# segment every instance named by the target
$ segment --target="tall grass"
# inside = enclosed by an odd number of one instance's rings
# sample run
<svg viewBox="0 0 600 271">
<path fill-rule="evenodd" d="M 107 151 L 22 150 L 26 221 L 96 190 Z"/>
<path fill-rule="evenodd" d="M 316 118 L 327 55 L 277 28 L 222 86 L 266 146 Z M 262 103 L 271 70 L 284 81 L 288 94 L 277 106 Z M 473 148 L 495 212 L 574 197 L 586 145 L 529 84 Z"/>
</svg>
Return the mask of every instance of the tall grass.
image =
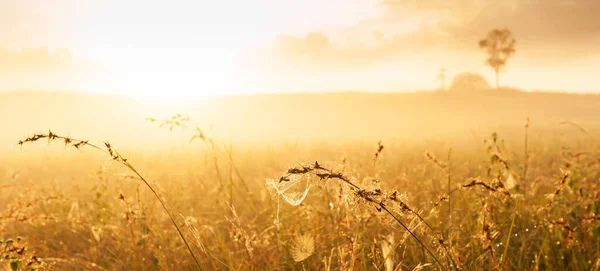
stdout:
<svg viewBox="0 0 600 271">
<path fill-rule="evenodd" d="M 130 170 L 143 182 L 146 187 L 148 187 L 153 194 L 160 203 L 162 207 L 168 215 L 170 220 L 175 227 L 178 233 L 181 238 L 199 270 L 202 270 L 199 262 L 189 244 L 188 240 L 184 235 L 182 229 L 175 220 L 171 210 L 167 207 L 165 202 L 155 189 L 138 171 L 132 164 L 117 151 L 113 149 L 109 142 L 104 142 L 105 149 L 86 141 L 77 139 L 70 137 L 61 136 L 50 131 L 46 134 L 42 133 L 33 135 L 17 142 L 19 146 L 21 146 L 26 143 L 31 143 L 43 139 L 48 139 L 48 143 L 50 143 L 54 140 L 62 140 L 65 146 L 71 146 L 78 149 L 85 146 L 88 146 L 105 153 L 109 155 L 111 159 L 120 163 Z"/>
<path fill-rule="evenodd" d="M 125 165 L 125 172 L 103 166 L 100 170 L 77 153 L 54 159 L 23 151 L 23 158 L 14 155 L 5 165 L 8 174 L 0 180 L 0 204 L 7 207 L 0 211 L 0 235 L 4 238 L 0 250 L 5 269 L 166 270 L 200 268 L 211 270 L 490 270 L 600 270 L 600 162 L 597 149 L 600 145 L 592 136 L 559 141 L 534 132 L 526 125 L 523 137 L 505 140 L 496 132 L 483 142 L 463 144 L 408 144 L 391 140 L 380 142 L 333 144 L 300 143 L 296 146 L 274 143 L 262 146 L 225 144 L 181 115 L 159 122 L 164 127 L 190 129 L 190 148 L 152 153 L 134 151 L 129 159 L 136 160 L 136 168 L 107 142 L 102 146 L 49 132 L 34 135 L 18 142 L 22 145 L 44 139 L 62 142 L 68 148 L 92 147 L 108 155 L 107 164 L 114 162 Z M 300 164 L 296 161 L 320 161 Z"/>
</svg>

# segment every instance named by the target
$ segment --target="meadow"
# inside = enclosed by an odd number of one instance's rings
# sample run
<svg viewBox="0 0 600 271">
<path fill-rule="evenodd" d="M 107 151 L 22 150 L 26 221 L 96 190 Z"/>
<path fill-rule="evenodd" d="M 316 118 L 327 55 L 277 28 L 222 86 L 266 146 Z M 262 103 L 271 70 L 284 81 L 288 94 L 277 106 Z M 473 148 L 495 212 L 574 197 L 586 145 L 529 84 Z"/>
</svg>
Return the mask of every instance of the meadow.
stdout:
<svg viewBox="0 0 600 271">
<path fill-rule="evenodd" d="M 123 98 L 102 95 L 19 93 L 0 94 L 0 115 L 2 119 L 0 163 L 0 267 L 8 270 L 310 270 L 600 270 L 600 95 L 492 92 L 484 94 L 416 93 L 408 94 L 367 94 L 359 93 L 268 95 L 209 98 L 194 104 L 158 107 Z"/>
</svg>

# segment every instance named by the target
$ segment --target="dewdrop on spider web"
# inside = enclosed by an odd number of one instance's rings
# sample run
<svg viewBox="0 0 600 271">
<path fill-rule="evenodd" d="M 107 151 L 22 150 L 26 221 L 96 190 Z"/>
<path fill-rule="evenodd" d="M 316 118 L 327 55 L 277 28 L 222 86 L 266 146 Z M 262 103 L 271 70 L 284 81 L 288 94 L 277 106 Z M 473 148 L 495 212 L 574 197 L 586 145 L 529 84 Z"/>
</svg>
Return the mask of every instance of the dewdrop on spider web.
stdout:
<svg viewBox="0 0 600 271">
<path fill-rule="evenodd" d="M 512 172 L 508 170 L 505 170 L 504 175 L 505 175 L 506 189 L 508 189 L 509 190 L 514 188 L 517 184 L 517 179 L 516 175 Z"/>
<path fill-rule="evenodd" d="M 103 230 L 101 226 L 92 226 L 91 229 L 92 236 L 93 236 L 96 241 L 96 242 L 100 242 L 103 232 Z"/>
<path fill-rule="evenodd" d="M 308 174 L 301 175 L 293 175 L 288 177 L 288 181 L 281 182 L 277 180 L 271 179 L 267 179 L 266 184 L 265 184 L 267 188 L 270 192 L 273 197 L 277 197 L 281 196 L 287 203 L 293 206 L 299 206 L 306 197 L 309 191 L 312 186 L 311 180 L 311 176 Z M 304 186 L 301 185 L 302 181 L 306 181 Z"/>
<path fill-rule="evenodd" d="M 291 245 L 290 249 L 290 253 L 292 257 L 295 262 L 300 262 L 306 259 L 311 256 L 314 252 L 314 237 L 310 234 L 300 235 L 295 237 Z"/>
<path fill-rule="evenodd" d="M 311 176 L 308 174 L 301 175 L 293 175 L 288 177 L 287 180 L 282 182 L 278 180 L 272 179 L 267 179 L 265 184 L 271 195 L 273 197 L 277 199 L 277 205 L 276 218 L 274 224 L 279 230 L 280 224 L 279 218 L 280 206 L 280 198 L 282 198 L 289 204 L 293 206 L 297 206 L 301 204 L 308 194 L 309 191 L 312 186 L 311 181 Z M 305 179 L 305 185 L 304 187 L 300 184 Z"/>
</svg>

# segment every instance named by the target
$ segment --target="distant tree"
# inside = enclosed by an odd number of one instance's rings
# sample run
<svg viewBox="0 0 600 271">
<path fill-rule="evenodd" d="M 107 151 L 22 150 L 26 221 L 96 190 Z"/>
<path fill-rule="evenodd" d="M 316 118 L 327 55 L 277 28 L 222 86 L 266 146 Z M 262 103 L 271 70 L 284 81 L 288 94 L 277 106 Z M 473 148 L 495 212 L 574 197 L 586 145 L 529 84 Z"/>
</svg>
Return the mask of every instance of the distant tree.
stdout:
<svg viewBox="0 0 600 271">
<path fill-rule="evenodd" d="M 449 88 L 449 92 L 458 93 L 471 93 L 481 91 L 485 91 L 491 89 L 490 85 L 488 83 L 484 78 L 484 77 L 476 73 L 464 72 L 466 73 L 461 73 L 455 76 L 451 83 Z"/>
<path fill-rule="evenodd" d="M 445 75 L 447 71 L 447 69 L 445 68 L 441 68 L 438 74 L 437 78 L 440 82 L 440 90 L 443 91 L 446 89 L 445 84 Z"/>
<path fill-rule="evenodd" d="M 494 29 L 488 33 L 486 38 L 479 41 L 479 47 L 487 51 L 488 57 L 485 64 L 489 66 L 495 71 L 496 87 L 497 89 L 499 86 L 499 71 L 505 66 L 507 61 L 515 52 L 515 46 L 516 42 L 512 35 L 511 31 L 507 29 Z"/>
</svg>

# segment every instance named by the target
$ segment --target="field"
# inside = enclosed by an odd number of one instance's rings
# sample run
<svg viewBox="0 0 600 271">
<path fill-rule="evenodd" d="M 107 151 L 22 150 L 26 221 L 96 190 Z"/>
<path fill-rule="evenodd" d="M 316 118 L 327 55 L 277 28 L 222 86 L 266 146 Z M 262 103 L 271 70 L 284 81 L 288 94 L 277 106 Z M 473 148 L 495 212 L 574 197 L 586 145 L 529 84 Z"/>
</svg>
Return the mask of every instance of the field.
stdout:
<svg viewBox="0 0 600 271">
<path fill-rule="evenodd" d="M 0 253 L 0 269 L 115 270 L 225 270 L 600 270 L 600 96 L 551 93 L 490 93 L 447 94 L 443 93 L 377 94 L 351 93 L 271 95 L 219 97 L 170 107 L 140 102 L 123 97 L 58 93 L 0 93 Z"/>
</svg>

